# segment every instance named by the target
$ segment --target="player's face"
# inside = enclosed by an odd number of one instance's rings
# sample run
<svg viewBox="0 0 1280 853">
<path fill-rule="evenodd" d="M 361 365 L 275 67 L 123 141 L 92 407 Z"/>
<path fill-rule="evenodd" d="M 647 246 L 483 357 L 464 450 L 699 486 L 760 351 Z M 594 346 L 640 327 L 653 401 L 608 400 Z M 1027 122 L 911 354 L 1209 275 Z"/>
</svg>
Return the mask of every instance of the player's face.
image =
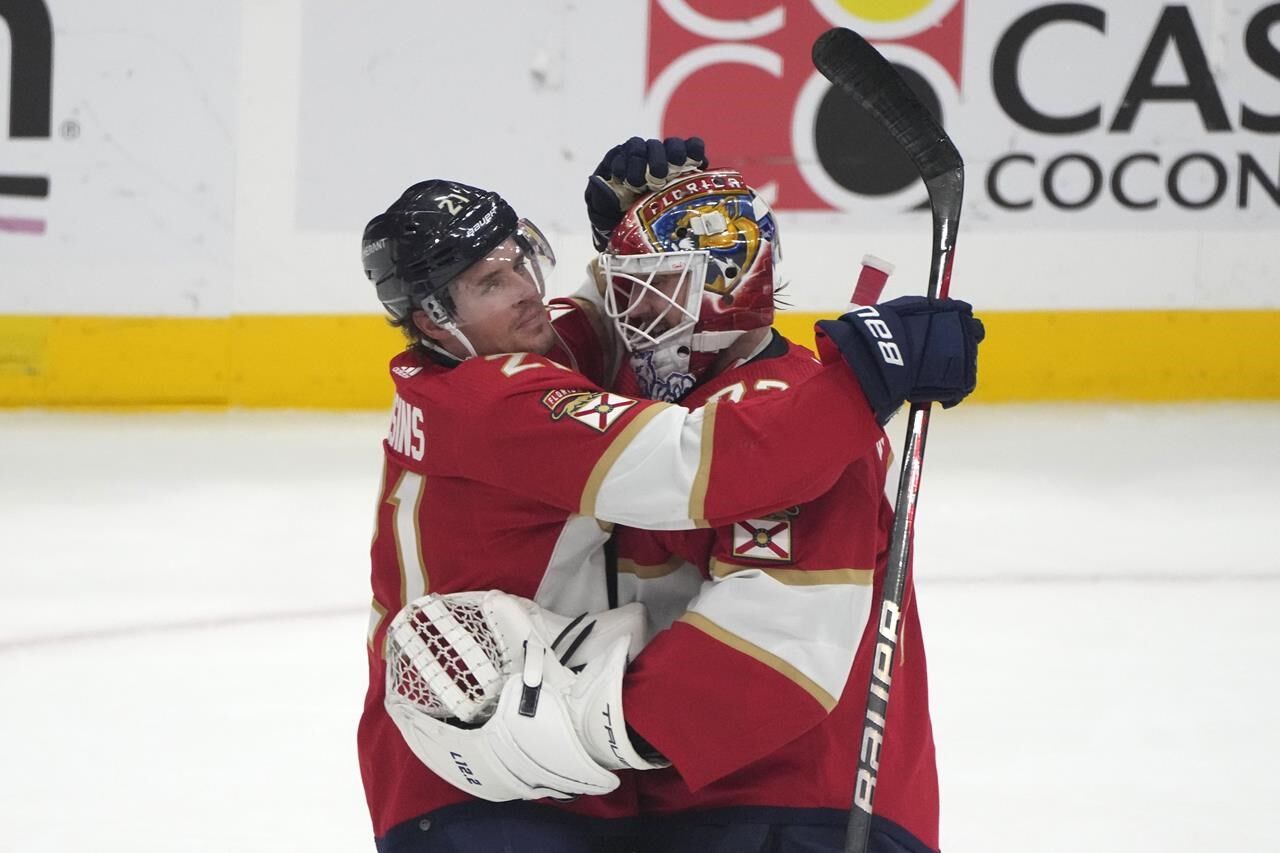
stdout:
<svg viewBox="0 0 1280 853">
<path fill-rule="evenodd" d="M 480 355 L 514 352 L 547 353 L 551 348 L 555 339 L 543 298 L 528 257 L 512 237 L 503 242 L 485 258 L 472 265 L 450 283 L 458 325 Z"/>
<path fill-rule="evenodd" d="M 657 337 L 685 318 L 686 314 L 679 306 L 686 303 L 686 290 L 690 285 L 691 276 L 676 272 L 655 274 L 647 287 L 633 287 L 626 315 L 629 325 L 646 329 L 653 337 Z"/>
</svg>

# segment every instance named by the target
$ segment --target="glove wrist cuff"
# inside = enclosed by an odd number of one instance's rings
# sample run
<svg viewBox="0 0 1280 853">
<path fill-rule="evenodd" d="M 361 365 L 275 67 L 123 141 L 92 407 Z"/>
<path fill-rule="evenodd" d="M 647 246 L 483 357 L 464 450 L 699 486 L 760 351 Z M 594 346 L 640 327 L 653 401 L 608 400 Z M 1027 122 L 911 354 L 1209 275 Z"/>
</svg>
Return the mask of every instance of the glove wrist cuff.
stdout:
<svg viewBox="0 0 1280 853">
<path fill-rule="evenodd" d="M 622 685 L 627 659 L 626 639 L 619 639 L 610 649 L 599 663 L 591 665 L 582 673 L 576 692 L 581 691 L 582 700 L 578 707 L 581 717 L 576 722 L 583 744 L 591 758 L 603 767 L 611 770 L 626 769 L 646 770 L 663 768 L 671 765 L 641 738 L 640 743 L 651 751 L 652 758 L 641 753 L 631 739 L 623 714 Z"/>
</svg>

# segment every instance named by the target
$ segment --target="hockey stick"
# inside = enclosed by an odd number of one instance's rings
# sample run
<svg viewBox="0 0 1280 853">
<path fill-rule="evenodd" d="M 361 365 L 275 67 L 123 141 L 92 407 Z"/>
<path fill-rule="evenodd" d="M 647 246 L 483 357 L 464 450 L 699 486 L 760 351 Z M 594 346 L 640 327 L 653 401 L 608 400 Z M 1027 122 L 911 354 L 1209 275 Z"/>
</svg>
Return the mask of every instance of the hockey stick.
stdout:
<svg viewBox="0 0 1280 853">
<path fill-rule="evenodd" d="M 963 194 L 964 173 L 962 160 L 951 140 L 884 57 L 855 32 L 837 27 L 819 36 L 812 49 L 813 63 L 822 74 L 867 110 L 907 153 L 927 187 L 933 221 L 933 240 L 928 294 L 930 299 L 947 296 Z M 899 637 L 899 619 L 907 576 L 930 410 L 928 403 L 911 406 L 878 621 L 878 635 L 871 670 L 856 778 L 845 847 L 846 853 L 864 853 L 867 847 L 892 674 Z"/>
</svg>

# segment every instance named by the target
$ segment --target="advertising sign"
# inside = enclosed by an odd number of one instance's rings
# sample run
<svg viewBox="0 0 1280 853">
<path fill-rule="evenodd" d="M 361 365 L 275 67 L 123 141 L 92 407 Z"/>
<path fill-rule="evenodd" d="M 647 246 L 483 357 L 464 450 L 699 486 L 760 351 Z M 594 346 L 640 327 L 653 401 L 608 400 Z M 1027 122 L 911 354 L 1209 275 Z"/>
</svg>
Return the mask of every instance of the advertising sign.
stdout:
<svg viewBox="0 0 1280 853">
<path fill-rule="evenodd" d="M 738 163 L 758 183 L 773 186 L 778 210 L 876 213 L 867 222 L 889 226 L 921 208 L 924 193 L 908 160 L 857 106 L 813 69 L 808 53 L 815 37 L 830 26 L 849 26 L 877 45 L 952 135 L 968 164 L 967 229 L 1072 228 L 1263 228 L 1280 222 L 1280 4 L 1210 0 L 1186 3 L 1028 3 L 1023 0 L 816 0 L 786 3 L 709 0 L 650 0 L 645 106 L 663 134 L 699 129 L 723 161 Z"/>
</svg>

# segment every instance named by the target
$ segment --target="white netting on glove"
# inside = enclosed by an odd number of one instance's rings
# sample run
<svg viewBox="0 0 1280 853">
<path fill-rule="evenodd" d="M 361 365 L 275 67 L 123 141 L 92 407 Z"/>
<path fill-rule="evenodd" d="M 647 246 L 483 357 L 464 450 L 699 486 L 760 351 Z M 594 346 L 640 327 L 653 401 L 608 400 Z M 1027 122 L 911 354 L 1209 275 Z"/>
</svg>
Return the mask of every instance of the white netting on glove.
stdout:
<svg viewBox="0 0 1280 853">
<path fill-rule="evenodd" d="M 388 630 L 386 652 L 388 668 L 387 691 L 436 719 L 456 718 L 466 723 L 481 722 L 490 716 L 507 676 L 514 668 L 508 651 L 486 616 L 485 593 L 441 595 L 429 595 L 409 603 L 393 620 Z"/>
</svg>

